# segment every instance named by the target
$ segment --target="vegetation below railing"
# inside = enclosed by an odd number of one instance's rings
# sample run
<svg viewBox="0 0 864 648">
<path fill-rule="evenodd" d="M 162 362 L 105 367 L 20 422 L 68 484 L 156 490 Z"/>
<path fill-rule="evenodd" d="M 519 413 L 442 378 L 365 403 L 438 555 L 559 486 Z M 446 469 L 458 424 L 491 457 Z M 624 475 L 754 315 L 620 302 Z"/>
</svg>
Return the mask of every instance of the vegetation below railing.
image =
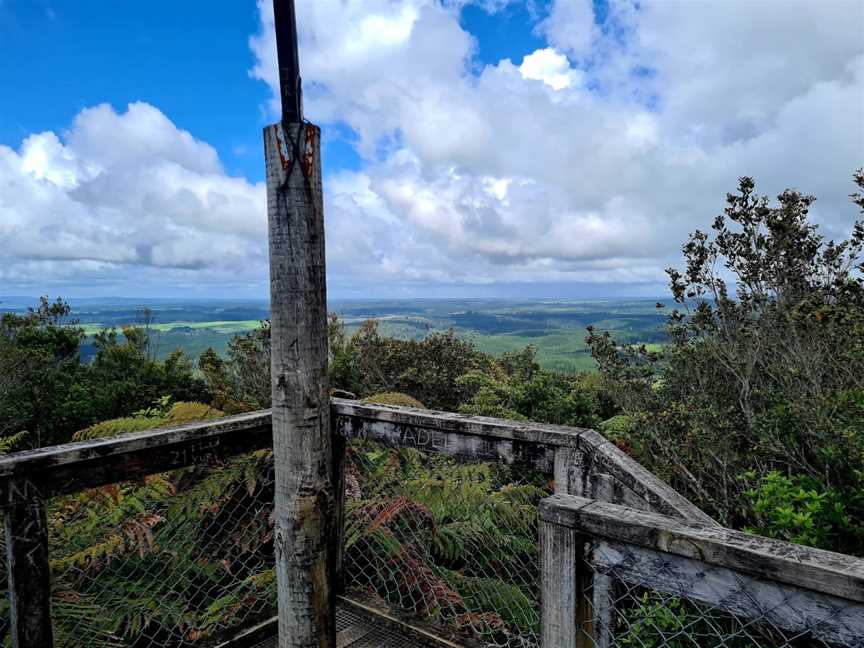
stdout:
<svg viewBox="0 0 864 648">
<path fill-rule="evenodd" d="M 466 463 L 413 450 L 397 450 L 368 440 L 350 443 L 346 468 L 347 489 L 344 569 L 347 590 L 411 614 L 434 625 L 476 639 L 489 646 L 537 646 L 539 633 L 539 595 L 537 529 L 537 504 L 549 491 L 549 478 L 528 468 L 491 463 Z"/>
<path fill-rule="evenodd" d="M 52 582 L 51 592 L 55 645 L 88 647 L 209 645 L 247 625 L 275 615 L 275 590 L 272 537 L 273 468 L 272 451 L 264 449 L 239 456 L 213 460 L 174 471 L 153 474 L 53 498 L 47 504 L 48 536 Z M 137 418 L 110 421 L 84 431 L 78 436 L 92 441 L 145 425 L 164 427 L 220 415 L 209 407 L 189 403 L 176 405 L 167 413 L 150 412 Z M 2 599 L 3 618 L 8 619 L 8 597 Z"/>
</svg>

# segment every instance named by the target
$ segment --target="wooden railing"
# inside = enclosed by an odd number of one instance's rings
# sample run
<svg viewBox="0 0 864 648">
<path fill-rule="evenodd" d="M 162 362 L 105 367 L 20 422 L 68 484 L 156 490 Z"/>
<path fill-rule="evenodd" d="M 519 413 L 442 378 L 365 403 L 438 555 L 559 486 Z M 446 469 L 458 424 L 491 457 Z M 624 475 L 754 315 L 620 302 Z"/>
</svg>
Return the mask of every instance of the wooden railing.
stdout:
<svg viewBox="0 0 864 648">
<path fill-rule="evenodd" d="M 17 648 L 43 648 L 52 646 L 51 599 L 46 502 L 48 498 L 189 466 L 227 459 L 250 451 L 272 447 L 270 413 L 263 411 L 206 422 L 34 450 L 0 458 L 0 499 L 4 512 L 10 606 L 10 633 Z M 375 440 L 397 448 L 411 448 L 469 460 L 510 463 L 522 462 L 554 475 L 555 493 L 606 499 L 639 509 L 706 526 L 715 522 L 593 430 L 571 428 L 376 405 L 333 398 L 331 405 L 332 424 L 336 438 Z"/>
<path fill-rule="evenodd" d="M 599 501 L 570 496 L 554 496 L 541 501 L 543 648 L 605 647 L 639 642 L 654 646 L 678 646 L 682 640 L 705 646 L 833 646 L 856 647 L 864 645 L 864 560 L 713 526 L 702 525 Z"/>
<path fill-rule="evenodd" d="M 9 628 L 14 648 L 50 648 L 53 644 L 48 536 L 46 502 L 48 498 L 228 457 L 271 446 L 270 419 L 266 411 L 160 430 L 139 432 L 115 438 L 85 441 L 12 454 L 0 459 L 0 496 L 4 513 L 10 611 Z"/>
<path fill-rule="evenodd" d="M 513 421 L 443 412 L 366 404 L 333 398 L 332 413 L 336 433 L 343 438 L 364 438 L 378 440 L 394 447 L 418 449 L 473 460 L 527 463 L 542 471 L 554 474 L 556 493 L 593 497 L 704 524 L 716 524 L 710 517 L 595 431 L 588 429 Z M 604 497 L 595 497 L 599 490 Z"/>
</svg>

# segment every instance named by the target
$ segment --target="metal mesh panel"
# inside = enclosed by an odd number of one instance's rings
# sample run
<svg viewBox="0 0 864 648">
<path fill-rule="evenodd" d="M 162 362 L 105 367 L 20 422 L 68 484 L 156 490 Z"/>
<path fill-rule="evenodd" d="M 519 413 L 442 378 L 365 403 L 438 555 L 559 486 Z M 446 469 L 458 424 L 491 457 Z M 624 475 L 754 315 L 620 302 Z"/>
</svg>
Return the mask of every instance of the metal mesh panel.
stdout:
<svg viewBox="0 0 864 648">
<path fill-rule="evenodd" d="M 430 624 L 472 638 L 490 647 L 531 647 L 539 645 L 539 586 L 537 504 L 548 492 L 549 477 L 524 468 L 491 463 L 468 463 L 411 449 L 393 449 L 372 441 L 349 442 L 346 460 L 346 499 L 345 574 L 347 591 L 379 606 L 405 611 Z"/>
<path fill-rule="evenodd" d="M 205 466 L 196 466 L 51 499 L 48 506 L 49 541 L 52 575 L 52 608 L 56 646 L 99 648 L 120 647 L 148 648 L 210 645 L 276 613 L 272 534 L 273 470 L 272 453 L 259 451 Z M 8 601 L 2 623 L 8 626 Z"/>
<path fill-rule="evenodd" d="M 0 645 L 11 645 L 10 630 L 10 602 L 8 594 L 7 555 L 6 550 L 5 517 L 0 509 L 0 571 L 0 604 Z"/>
<path fill-rule="evenodd" d="M 606 648 L 616 646 L 643 648 L 793 648 L 839 646 L 851 648 L 864 646 L 864 635 L 861 631 L 864 606 L 843 599 L 756 578 L 708 563 L 625 545 L 600 542 L 591 545 L 588 555 L 590 578 L 585 588 L 585 599 L 580 606 L 580 629 L 586 644 Z"/>
</svg>

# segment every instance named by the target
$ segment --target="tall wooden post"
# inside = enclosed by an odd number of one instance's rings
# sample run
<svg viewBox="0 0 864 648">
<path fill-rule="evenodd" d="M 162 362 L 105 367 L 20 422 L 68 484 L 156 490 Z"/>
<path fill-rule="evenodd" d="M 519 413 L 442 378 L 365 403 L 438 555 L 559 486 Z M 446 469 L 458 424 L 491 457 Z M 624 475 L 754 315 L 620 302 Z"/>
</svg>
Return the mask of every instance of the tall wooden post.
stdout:
<svg viewBox="0 0 864 648">
<path fill-rule="evenodd" d="M 335 574 L 337 501 L 335 497 L 327 372 L 327 324 L 325 259 L 319 127 L 302 122 L 293 0 L 274 0 L 284 120 L 264 129 L 271 283 L 272 388 L 272 417 L 275 469 L 275 545 L 278 592 L 280 648 L 332 648 L 335 644 L 335 614 L 333 586 Z"/>
<path fill-rule="evenodd" d="M 327 335 L 325 269 L 319 128 L 310 124 L 279 124 L 265 128 L 271 285 L 272 417 L 276 486 L 275 492 L 276 562 L 279 602 L 279 648 L 324 648 L 335 644 L 335 626 L 331 591 L 335 561 L 336 516 L 327 377 Z"/>
</svg>

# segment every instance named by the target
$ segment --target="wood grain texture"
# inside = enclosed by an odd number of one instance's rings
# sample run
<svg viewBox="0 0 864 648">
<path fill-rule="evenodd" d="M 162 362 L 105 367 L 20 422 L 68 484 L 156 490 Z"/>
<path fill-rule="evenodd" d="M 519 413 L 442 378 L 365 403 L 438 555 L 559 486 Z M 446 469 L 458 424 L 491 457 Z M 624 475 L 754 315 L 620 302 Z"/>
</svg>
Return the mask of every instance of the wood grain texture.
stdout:
<svg viewBox="0 0 864 648">
<path fill-rule="evenodd" d="M 272 379 L 272 422 L 275 471 L 275 545 L 279 616 L 279 648 L 333 648 L 335 644 L 335 598 L 333 591 L 335 577 L 336 511 L 327 373 L 327 315 L 323 207 L 320 158 L 320 130 L 312 124 L 277 124 L 264 129 L 270 254 Z"/>
<path fill-rule="evenodd" d="M 864 604 L 858 603 L 787 584 L 772 582 L 719 566 L 707 567 L 703 561 L 613 542 L 599 542 L 592 548 L 590 561 L 595 571 L 595 579 L 617 580 L 636 587 L 646 586 L 655 591 L 707 605 L 710 610 L 721 610 L 740 619 L 742 624 L 752 625 L 750 633 L 757 634 L 760 626 L 774 632 L 780 628 L 786 637 L 802 635 L 812 639 L 849 646 L 864 646 Z M 599 635 L 595 646 L 608 646 L 603 635 Z M 722 622 L 715 621 L 718 628 L 723 628 Z"/>
<path fill-rule="evenodd" d="M 581 579 L 578 570 L 578 562 L 582 559 L 579 538 L 574 528 L 560 525 L 542 520 L 539 528 L 540 548 L 541 614 L 541 648 L 577 648 L 577 610 L 582 597 Z"/>
<path fill-rule="evenodd" d="M 708 565 L 718 566 L 753 576 L 858 602 L 864 604 L 864 560 L 850 556 L 789 543 L 719 527 L 682 522 L 668 516 L 634 510 L 622 506 L 571 496 L 554 495 L 541 501 L 539 515 L 542 520 L 572 528 L 593 539 L 604 539 L 655 550 L 671 555 L 698 560 Z"/>
<path fill-rule="evenodd" d="M 10 608 L 10 630 L 13 648 L 50 648 L 53 644 L 53 635 L 51 613 L 50 578 L 47 517 L 44 502 L 36 494 L 28 500 L 18 502 L 4 510 L 6 551 Z"/>
<path fill-rule="evenodd" d="M 89 488 L 231 456 L 271 446 L 271 428 L 270 413 L 266 411 L 238 415 L 215 420 L 129 434 L 113 438 L 83 441 L 11 454 L 0 458 L 0 502 L 7 504 L 29 499 L 29 491 L 35 491 L 43 498 L 80 491 Z"/>
<path fill-rule="evenodd" d="M 595 648 L 611 648 L 614 644 L 614 630 L 615 606 L 613 598 L 614 586 L 612 579 L 608 576 L 594 572 L 591 581 L 591 603 L 592 637 Z M 592 477 L 592 495 L 595 500 L 603 502 L 613 502 L 615 481 L 612 476 L 604 473 L 595 473 Z"/>
</svg>

